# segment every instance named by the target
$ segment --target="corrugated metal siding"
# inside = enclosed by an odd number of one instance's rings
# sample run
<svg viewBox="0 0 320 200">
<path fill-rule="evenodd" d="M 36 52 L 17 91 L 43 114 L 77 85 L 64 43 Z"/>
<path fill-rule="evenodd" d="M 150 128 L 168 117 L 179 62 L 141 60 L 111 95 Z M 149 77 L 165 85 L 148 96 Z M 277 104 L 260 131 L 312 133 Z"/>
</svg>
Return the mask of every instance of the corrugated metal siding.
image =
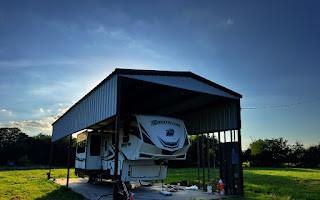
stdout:
<svg viewBox="0 0 320 200">
<path fill-rule="evenodd" d="M 197 80 L 190 77 L 176 76 L 172 76 L 142 75 L 121 75 L 121 76 L 149 82 L 179 88 L 205 93 L 224 97 L 236 99 L 239 99 L 239 97 L 230 94 L 222 90 L 209 85 Z"/>
<path fill-rule="evenodd" d="M 117 102 L 117 75 L 114 75 L 108 80 L 103 83 L 97 88 L 88 95 L 84 97 L 81 101 L 70 110 L 66 113 L 57 121 L 53 124 L 53 128 L 52 141 L 55 141 L 64 137 L 70 134 L 86 128 L 94 124 L 110 117 L 116 114 Z"/>
<path fill-rule="evenodd" d="M 228 102 L 224 102 L 210 106 L 205 108 L 181 117 L 185 122 L 189 134 L 209 133 L 219 131 L 229 130 L 236 129 L 240 128 L 238 117 L 238 107 L 237 103 Z"/>
</svg>

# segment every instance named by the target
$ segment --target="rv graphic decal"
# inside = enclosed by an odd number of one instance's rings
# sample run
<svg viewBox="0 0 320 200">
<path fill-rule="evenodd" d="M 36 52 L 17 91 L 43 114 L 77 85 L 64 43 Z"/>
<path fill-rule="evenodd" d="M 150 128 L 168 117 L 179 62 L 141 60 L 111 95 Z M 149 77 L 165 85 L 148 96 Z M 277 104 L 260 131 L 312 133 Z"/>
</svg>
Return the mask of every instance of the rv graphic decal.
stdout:
<svg viewBox="0 0 320 200">
<path fill-rule="evenodd" d="M 159 125 L 159 124 L 164 125 L 162 124 L 166 125 L 164 124 L 174 125 L 180 127 L 180 124 L 170 121 L 164 120 L 152 120 L 151 123 L 152 126 Z"/>
<path fill-rule="evenodd" d="M 166 132 L 166 136 L 174 136 L 174 129 L 167 129 Z"/>
<path fill-rule="evenodd" d="M 179 139 L 175 142 L 167 142 L 163 140 L 160 138 L 159 139 L 162 145 L 166 147 L 171 149 L 176 148 L 178 147 L 179 143 Z"/>
</svg>

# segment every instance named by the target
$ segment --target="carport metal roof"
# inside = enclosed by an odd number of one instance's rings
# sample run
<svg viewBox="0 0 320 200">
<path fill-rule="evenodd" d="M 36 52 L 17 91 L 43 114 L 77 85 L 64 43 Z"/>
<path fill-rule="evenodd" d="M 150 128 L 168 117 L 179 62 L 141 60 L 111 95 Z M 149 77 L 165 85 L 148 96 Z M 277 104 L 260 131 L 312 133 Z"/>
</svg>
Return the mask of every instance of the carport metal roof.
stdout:
<svg viewBox="0 0 320 200">
<path fill-rule="evenodd" d="M 52 141 L 55 141 L 78 131 L 88 128 L 101 127 L 106 120 L 111 119 L 118 113 L 131 113 L 152 114 L 169 115 L 178 117 L 185 120 L 189 133 L 197 133 L 223 130 L 240 129 L 240 101 L 241 95 L 231 90 L 197 75 L 191 72 L 164 71 L 146 70 L 116 69 L 112 73 L 92 90 L 76 103 L 64 114 L 53 123 L 53 128 Z"/>
</svg>

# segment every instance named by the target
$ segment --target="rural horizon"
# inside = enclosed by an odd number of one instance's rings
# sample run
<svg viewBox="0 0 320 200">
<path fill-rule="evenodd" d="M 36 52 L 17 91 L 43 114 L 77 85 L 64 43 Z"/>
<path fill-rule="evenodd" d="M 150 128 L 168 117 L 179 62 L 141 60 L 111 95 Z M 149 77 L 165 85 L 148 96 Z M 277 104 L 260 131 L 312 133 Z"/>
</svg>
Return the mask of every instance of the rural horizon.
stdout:
<svg viewBox="0 0 320 200">
<path fill-rule="evenodd" d="M 83 2 L 77 4 L 58 1 L 54 3 L 40 2 L 1 2 L 0 27 L 0 127 L 18 127 L 31 136 L 41 133 L 51 134 L 51 123 L 113 71 L 115 67 L 180 71 L 191 71 L 210 80 L 227 87 L 243 95 L 242 104 L 242 121 L 243 149 L 255 139 L 284 137 L 289 143 L 300 142 L 307 146 L 316 145 L 320 142 L 319 135 L 320 84 L 319 73 L 319 41 L 318 36 L 320 32 L 316 3 L 295 1 L 288 4 L 284 2 L 276 2 L 277 7 L 265 2 L 235 3 L 206 1 L 202 4 L 171 2 L 170 7 L 159 2 L 144 2 L 138 6 L 130 3 L 123 4 L 114 2 L 105 3 L 98 1 L 90 4 Z"/>
</svg>

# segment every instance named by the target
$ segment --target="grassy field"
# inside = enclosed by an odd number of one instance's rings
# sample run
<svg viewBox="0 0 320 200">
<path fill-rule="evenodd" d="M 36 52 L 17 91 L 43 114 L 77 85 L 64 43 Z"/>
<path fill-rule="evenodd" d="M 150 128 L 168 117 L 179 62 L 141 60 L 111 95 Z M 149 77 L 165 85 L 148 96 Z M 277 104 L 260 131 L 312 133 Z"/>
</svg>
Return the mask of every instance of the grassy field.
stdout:
<svg viewBox="0 0 320 200">
<path fill-rule="evenodd" d="M 0 171 L 0 200 L 31 200 L 35 199 L 40 200 L 77 200 L 82 199 L 81 196 L 71 191 L 66 188 L 53 183 L 52 181 L 47 180 L 47 175 L 46 177 L 47 170 L 43 169 L 38 169 L 36 170 L 18 170 Z M 66 177 L 66 169 L 52 169 L 52 175 L 56 178 L 62 177 Z M 70 174 L 74 176 L 73 169 Z"/>
<path fill-rule="evenodd" d="M 294 199 L 301 200 L 320 200 L 320 170 L 312 169 L 285 168 L 281 169 L 256 168 L 244 169 L 245 199 L 269 199 L 290 200 Z M 197 169 L 193 168 L 187 168 L 183 169 L 170 169 L 166 183 L 175 183 L 185 181 L 192 183 L 198 183 L 194 180 L 197 176 Z M 213 178 L 210 182 L 216 182 L 218 175 L 218 170 L 213 173 Z"/>
<path fill-rule="evenodd" d="M 320 199 L 320 170 L 308 169 L 296 169 L 292 168 L 288 169 L 260 169 L 253 168 L 244 170 L 245 188 L 245 199 L 284 199 L 288 200 L 297 199 L 301 200 L 306 199 Z M 14 170 L 0 171 L 0 200 L 36 199 L 40 200 L 59 199 L 63 200 L 68 199 L 75 200 L 82 199 L 80 196 L 70 191 L 64 187 L 57 185 L 46 179 L 46 174 L 47 170 L 43 169 L 38 169 L 36 170 Z M 175 183 L 185 181 L 189 182 L 189 184 L 198 183 L 194 180 L 197 176 L 197 169 L 193 168 L 186 168 L 182 169 L 169 169 L 168 177 L 166 180 L 167 183 Z M 66 177 L 66 169 L 53 169 L 52 174 L 55 178 Z M 218 175 L 217 171 L 214 171 L 212 178 L 212 183 L 216 180 Z M 71 176 L 75 176 L 73 170 L 71 170 Z"/>
<path fill-rule="evenodd" d="M 320 199 L 320 170 L 306 169 L 256 169 L 244 170 L 245 186 L 245 193 L 248 199 L 281 199 L 288 200 L 294 199 L 303 200 Z"/>
</svg>

